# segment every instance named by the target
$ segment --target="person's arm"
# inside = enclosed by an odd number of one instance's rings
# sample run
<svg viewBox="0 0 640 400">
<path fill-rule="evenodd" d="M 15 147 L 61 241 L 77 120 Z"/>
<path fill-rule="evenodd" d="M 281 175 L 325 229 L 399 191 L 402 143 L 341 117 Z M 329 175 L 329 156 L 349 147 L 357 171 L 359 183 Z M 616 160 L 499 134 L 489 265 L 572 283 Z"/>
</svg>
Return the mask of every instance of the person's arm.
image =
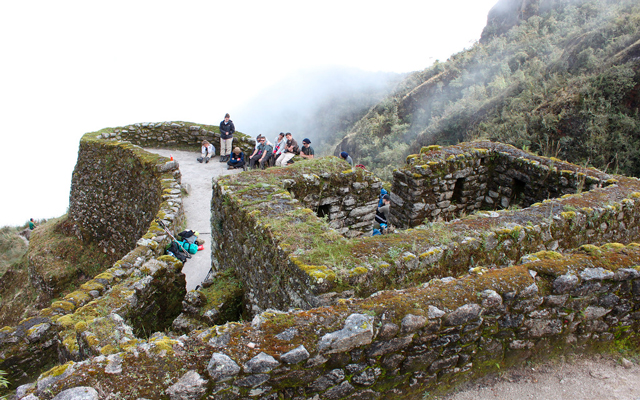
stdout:
<svg viewBox="0 0 640 400">
<path fill-rule="evenodd" d="M 266 145 L 264 150 L 262 156 L 259 161 L 261 161 L 265 158 L 267 154 L 271 153 L 273 149 L 272 146 L 268 145 Z"/>
<path fill-rule="evenodd" d="M 229 134 L 231 134 L 235 133 L 235 128 L 234 124 L 230 119 L 229 123 L 230 127 Z"/>
</svg>

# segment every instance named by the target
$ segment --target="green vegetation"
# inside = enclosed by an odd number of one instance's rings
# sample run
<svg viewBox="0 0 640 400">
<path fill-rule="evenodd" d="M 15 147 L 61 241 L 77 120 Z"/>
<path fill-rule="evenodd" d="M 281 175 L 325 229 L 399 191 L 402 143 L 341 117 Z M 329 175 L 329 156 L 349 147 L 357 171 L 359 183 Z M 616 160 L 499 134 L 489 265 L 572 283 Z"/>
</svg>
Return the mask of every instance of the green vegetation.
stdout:
<svg viewBox="0 0 640 400">
<path fill-rule="evenodd" d="M 64 216 L 41 224 L 32 232 L 29 249 L 20 256 L 15 255 L 12 262 L 3 275 L 0 285 L 0 325 L 11 325 L 32 314 L 39 309 L 48 306 L 51 300 L 71 292 L 88 280 L 110 266 L 112 259 L 94 244 L 85 244 L 70 233 L 71 223 Z M 2 256 L 6 256 L 3 246 Z M 19 241 L 24 245 L 23 241 L 16 236 Z M 8 228 L 8 232 L 16 228 Z"/>
<path fill-rule="evenodd" d="M 27 245 L 23 239 L 18 236 L 18 233 L 25 227 L 11 227 L 8 226 L 0 228 L 0 277 L 14 264 L 21 259 L 27 250 Z"/>
<path fill-rule="evenodd" d="M 0 370 L 0 389 L 6 388 L 9 386 L 9 382 L 5 377 L 6 374 L 8 374 L 4 371 Z M 7 395 L 2 395 L 4 396 L 0 396 L 0 400 L 5 400 L 8 398 Z"/>
<path fill-rule="evenodd" d="M 503 35 L 488 38 L 468 49 L 411 76 L 398 86 L 396 92 L 374 107 L 357 124 L 339 147 L 351 153 L 355 161 L 366 165 L 381 177 L 389 179 L 393 168 L 402 164 L 407 154 L 418 152 L 421 146 L 436 144 L 446 145 L 481 138 L 488 138 L 541 154 L 628 175 L 640 176 L 640 139 L 637 134 L 640 130 L 640 62 L 637 56 L 640 45 L 640 7 L 636 1 L 600 2 L 581 0 L 574 2 L 557 2 L 553 9 L 520 22 Z"/>
</svg>

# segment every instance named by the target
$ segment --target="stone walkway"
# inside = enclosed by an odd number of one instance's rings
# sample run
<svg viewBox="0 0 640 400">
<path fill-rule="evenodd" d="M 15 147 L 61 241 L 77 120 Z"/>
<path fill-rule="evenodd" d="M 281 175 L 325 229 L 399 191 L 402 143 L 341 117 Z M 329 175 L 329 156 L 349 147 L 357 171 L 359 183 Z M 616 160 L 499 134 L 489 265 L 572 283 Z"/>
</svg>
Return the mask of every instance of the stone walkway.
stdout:
<svg viewBox="0 0 640 400">
<path fill-rule="evenodd" d="M 239 173 L 243 170 L 227 170 L 227 164 L 219 162 L 218 155 L 208 163 L 200 163 L 196 160 L 200 153 L 179 150 L 159 149 L 144 149 L 147 151 L 168 157 L 172 155 L 179 165 L 182 176 L 182 185 L 189 188 L 189 194 L 183 198 L 184 210 L 187 222 L 186 227 L 200 233 L 199 237 L 205 240 L 204 249 L 200 251 L 187 260 L 182 271 L 185 275 L 187 284 L 187 291 L 195 289 L 205 278 L 211 267 L 211 233 L 210 220 L 211 216 L 210 207 L 212 191 L 212 178 L 223 175 Z"/>
</svg>

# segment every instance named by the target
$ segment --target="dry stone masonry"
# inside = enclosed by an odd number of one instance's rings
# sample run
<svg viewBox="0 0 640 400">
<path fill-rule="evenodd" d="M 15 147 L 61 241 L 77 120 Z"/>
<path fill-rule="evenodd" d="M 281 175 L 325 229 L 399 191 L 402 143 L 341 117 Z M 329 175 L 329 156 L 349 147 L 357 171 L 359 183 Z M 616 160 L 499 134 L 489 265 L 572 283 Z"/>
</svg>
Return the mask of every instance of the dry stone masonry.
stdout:
<svg viewBox="0 0 640 400">
<path fill-rule="evenodd" d="M 207 140 L 214 146 L 219 156 L 220 136 L 219 126 L 200 124 L 178 121 L 149 123 L 139 123 L 100 131 L 101 138 L 107 140 L 128 141 L 146 148 L 182 148 L 199 150 L 202 141 Z M 251 153 L 256 141 L 237 131 L 234 135 L 233 147 L 238 146 L 244 151 Z"/>
<path fill-rule="evenodd" d="M 229 176 L 213 182 L 212 227 L 215 278 L 205 288 L 185 294 L 180 262 L 161 253 L 169 238 L 151 221 L 138 237 L 135 247 L 109 269 L 33 318 L 0 330 L 0 369 L 9 370 L 19 399 L 59 399 L 77 395 L 95 397 L 96 388 L 122 398 L 205 399 L 415 399 L 446 391 L 460 382 L 533 359 L 542 359 L 557 353 L 640 347 L 640 243 L 640 181 L 524 154 L 505 145 L 471 143 L 444 149 L 426 148 L 395 175 L 392 209 L 398 225 L 415 227 L 382 236 L 368 237 L 381 182 L 364 170 L 353 170 L 336 157 L 297 162 L 292 166 Z M 113 154 L 95 149 L 112 146 L 135 159 L 127 165 L 160 173 L 161 201 L 144 211 L 164 220 L 171 229 L 179 229 L 182 213 L 178 166 L 161 157 L 153 158 L 134 145 L 118 141 L 135 128 L 105 130 L 84 136 L 79 161 Z M 79 234 L 115 246 L 81 224 L 102 212 L 104 196 L 84 196 L 85 206 L 77 221 Z M 134 174 L 105 174 L 82 167 L 109 185 L 137 184 Z M 245 322 L 223 322 L 233 302 L 241 305 Z M 162 141 L 179 140 L 183 132 L 175 126 L 161 132 L 174 132 Z M 171 123 L 139 125 L 140 129 L 171 127 Z M 122 165 L 101 162 L 117 171 Z M 150 199 L 159 186 L 149 185 Z M 428 210 L 433 219 L 416 214 Z M 86 192 L 90 183 L 76 186 Z M 514 202 L 526 208 L 513 209 Z"/>
<path fill-rule="evenodd" d="M 250 324 L 229 323 L 166 340 L 165 352 L 145 343 L 113 356 L 103 356 L 64 365 L 71 373 L 57 380 L 47 380 L 48 375 L 41 376 L 36 385 L 27 391 L 37 392 L 46 385 L 54 394 L 75 387 L 116 387 L 125 398 L 154 397 L 164 398 L 269 399 L 319 398 L 324 399 L 421 399 L 426 394 L 442 393 L 459 382 L 529 360 L 566 352 L 601 350 L 620 345 L 639 346 L 640 307 L 640 244 L 625 246 L 602 246 L 595 255 L 580 253 L 565 257 L 557 253 L 552 257 L 475 276 L 447 280 L 434 280 L 417 288 L 385 291 L 365 299 L 353 299 L 338 306 L 286 313 L 264 312 Z"/>
<path fill-rule="evenodd" d="M 449 147 L 431 146 L 423 148 L 419 154 L 407 157 L 408 167 L 394 171 L 392 222 L 401 227 L 412 227 L 428 221 L 451 220 L 478 210 L 506 209 L 512 206 L 526 207 L 545 200 L 609 185 L 613 182 L 611 176 L 590 168 L 583 168 L 555 159 L 539 157 L 507 145 L 489 142 L 472 142 Z"/>
</svg>

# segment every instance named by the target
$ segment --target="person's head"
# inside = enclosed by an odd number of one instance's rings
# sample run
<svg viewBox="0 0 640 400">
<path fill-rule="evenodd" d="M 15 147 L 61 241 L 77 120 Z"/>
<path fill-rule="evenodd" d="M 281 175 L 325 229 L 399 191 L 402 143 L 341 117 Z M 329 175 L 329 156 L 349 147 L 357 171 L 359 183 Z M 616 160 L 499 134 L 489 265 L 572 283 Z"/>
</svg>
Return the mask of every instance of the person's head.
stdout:
<svg viewBox="0 0 640 400">
<path fill-rule="evenodd" d="M 206 147 L 209 146 L 210 143 L 206 140 L 203 140 L 202 142 L 202 146 Z"/>
<path fill-rule="evenodd" d="M 306 138 L 302 141 L 304 147 L 308 147 L 309 146 L 311 142 L 310 139 Z"/>
<path fill-rule="evenodd" d="M 30 218 L 31 223 L 32 222 L 35 222 L 33 218 Z"/>
<path fill-rule="evenodd" d="M 383 202 L 385 205 L 390 203 L 390 196 L 387 194 L 385 194 L 382 198 Z"/>
<path fill-rule="evenodd" d="M 340 157 L 346 160 L 348 156 L 348 153 L 346 152 L 341 152 L 340 155 Z"/>
<path fill-rule="evenodd" d="M 292 138 L 292 134 L 289 132 L 288 131 L 285 135 L 288 141 L 289 140 Z"/>
<path fill-rule="evenodd" d="M 280 132 L 278 136 L 278 141 L 282 140 L 285 136 L 285 133 L 284 132 Z"/>
<path fill-rule="evenodd" d="M 235 147 L 233 150 L 233 153 L 237 155 L 239 155 L 241 153 L 241 149 L 239 147 Z"/>
<path fill-rule="evenodd" d="M 224 119 L 225 121 L 229 121 L 230 117 L 230 114 L 228 113 L 226 113 Z"/>
</svg>

